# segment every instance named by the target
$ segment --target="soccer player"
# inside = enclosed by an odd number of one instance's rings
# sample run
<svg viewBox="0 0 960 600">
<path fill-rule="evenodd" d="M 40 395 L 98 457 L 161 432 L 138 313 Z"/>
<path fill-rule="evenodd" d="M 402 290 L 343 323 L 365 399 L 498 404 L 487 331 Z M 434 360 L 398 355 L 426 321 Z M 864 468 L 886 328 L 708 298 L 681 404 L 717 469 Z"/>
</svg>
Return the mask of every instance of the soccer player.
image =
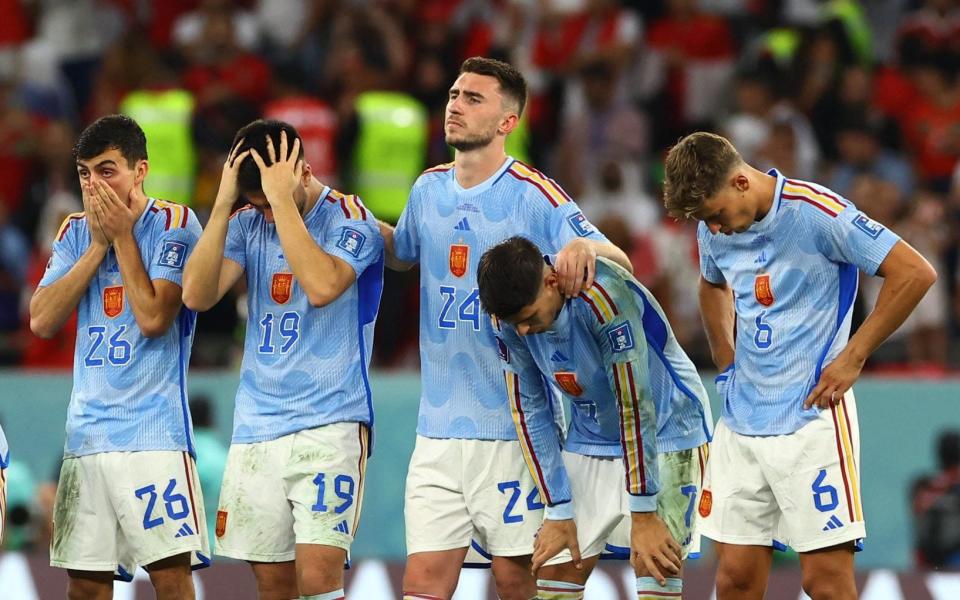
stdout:
<svg viewBox="0 0 960 600">
<path fill-rule="evenodd" d="M 846 199 L 817 184 L 788 178 L 775 170 L 764 173 L 746 164 L 728 139 L 699 131 L 680 140 L 666 158 L 665 203 L 671 215 L 701 220 L 698 234 L 701 268 L 700 305 L 714 361 L 721 372 L 716 381 L 723 404 L 699 505 L 703 534 L 718 542 L 718 598 L 762 598 L 772 558 L 772 545 L 789 544 L 800 554 L 804 590 L 815 600 L 856 598 L 852 556 L 866 534 L 859 485 L 859 435 L 855 402 L 851 388 L 870 353 L 902 323 L 937 277 L 935 271 L 919 254 L 885 226 L 870 219 Z M 851 338 L 849 330 L 859 270 L 885 278 L 875 308 Z"/>
<path fill-rule="evenodd" d="M 82 132 L 74 149 L 85 212 L 68 216 L 56 237 L 50 261 L 30 304 L 31 330 L 44 339 L 55 334 L 76 308 L 78 320 L 72 391 L 66 423 L 66 442 L 54 510 L 50 565 L 69 570 L 68 598 L 112 598 L 114 572 L 129 580 L 138 564 L 146 567 L 159 599 L 194 598 L 190 565 L 209 565 L 205 518 L 196 469 L 185 379 L 192 343 L 196 314 L 181 305 L 182 269 L 200 234 L 200 225 L 191 209 L 145 196 L 143 185 L 148 169 L 145 135 L 137 123 L 127 116 L 113 115 L 99 119 Z"/>
<path fill-rule="evenodd" d="M 222 485 L 216 524 L 216 553 L 250 562 L 261 599 L 309 598 L 327 600 L 343 599 L 343 566 L 358 525 L 373 418 L 368 372 L 374 325 L 382 287 L 383 243 L 376 221 L 357 197 L 342 194 L 317 181 L 302 154 L 300 136 L 290 124 L 258 119 L 239 130 L 226 163 L 210 220 L 184 273 L 184 303 L 197 310 L 210 309 L 245 274 L 248 316 L 240 386 L 237 393 L 233 436 Z M 250 203 L 231 216 L 231 208 L 241 193 Z"/>
<path fill-rule="evenodd" d="M 491 555 L 497 592 L 503 600 L 527 600 L 537 594 L 530 564 L 534 535 L 542 520 L 542 505 L 523 461 L 505 399 L 503 378 L 495 350 L 496 343 L 489 320 L 481 312 L 475 270 L 481 253 L 512 235 L 525 234 L 556 257 L 564 293 L 575 296 L 582 286 L 592 283 L 595 258 L 603 255 L 629 267 L 627 256 L 598 233 L 562 189 L 540 172 L 505 155 L 505 137 L 516 127 L 526 100 L 526 85 L 521 73 L 506 63 L 484 58 L 470 58 L 463 63 L 460 75 L 450 89 L 445 119 L 445 141 L 455 149 L 454 162 L 429 169 L 418 178 L 395 230 L 383 224 L 389 265 L 402 270 L 420 262 L 421 294 L 420 335 L 422 387 L 416 446 L 408 470 L 405 499 L 407 559 L 403 587 L 406 598 L 451 598 L 465 557 L 474 540 Z"/>
<path fill-rule="evenodd" d="M 532 567 L 539 572 L 538 596 L 558 600 L 582 599 L 585 582 L 611 538 L 628 540 L 631 562 L 636 569 L 638 599 L 682 594 L 681 562 L 698 543 L 693 514 L 713 423 L 705 389 L 696 370 L 676 340 L 659 304 L 625 269 L 605 259 L 598 259 L 593 286 L 570 300 L 561 293 L 552 257 L 545 257 L 528 239 L 516 236 L 485 252 L 477 270 L 482 308 L 497 318 L 499 355 L 504 366 L 510 409 L 526 462 L 546 504 L 545 519 L 536 540 Z M 555 383 L 572 404 L 571 424 L 565 440 L 556 425 L 546 381 Z"/>
</svg>

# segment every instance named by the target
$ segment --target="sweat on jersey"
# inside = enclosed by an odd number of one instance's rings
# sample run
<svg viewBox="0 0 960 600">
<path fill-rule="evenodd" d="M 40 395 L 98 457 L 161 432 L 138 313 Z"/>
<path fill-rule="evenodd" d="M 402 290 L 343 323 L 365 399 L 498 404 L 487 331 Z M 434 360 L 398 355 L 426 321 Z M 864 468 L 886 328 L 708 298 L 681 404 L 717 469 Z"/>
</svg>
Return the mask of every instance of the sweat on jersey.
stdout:
<svg viewBox="0 0 960 600">
<path fill-rule="evenodd" d="M 373 425 L 373 410 L 368 374 L 374 329 L 383 283 L 383 241 L 375 218 L 357 197 L 344 195 L 325 186 L 314 206 L 302 217 L 307 230 L 323 251 L 348 263 L 356 273 L 356 281 L 335 300 L 322 308 L 313 307 L 286 260 L 275 224 L 268 223 L 260 212 L 247 205 L 230 218 L 223 256 L 245 269 L 247 285 L 247 323 L 240 384 L 237 392 L 232 443 L 250 443 L 271 440 L 295 432 L 339 422 L 358 422 Z"/>
<path fill-rule="evenodd" d="M 853 305 L 858 286 L 858 269 L 873 275 L 900 237 L 859 211 L 850 201 L 824 187 L 810 182 L 788 179 L 775 170 L 767 172 L 777 180 L 773 204 L 769 212 L 745 232 L 731 235 L 711 234 L 705 223 L 700 223 L 698 233 L 701 272 L 704 279 L 715 284 L 728 283 L 734 292 L 737 333 L 734 364 L 717 378 L 723 402 L 722 416 L 730 429 L 744 435 L 775 435 L 792 433 L 818 417 L 818 408 L 803 409 L 802 403 L 818 382 L 822 370 L 844 349 L 849 337 Z"/>
<path fill-rule="evenodd" d="M 187 399 L 186 374 L 191 352 L 196 313 L 183 306 L 168 330 L 157 338 L 148 338 L 142 335 L 125 292 L 116 255 L 111 246 L 79 302 L 72 391 L 66 423 L 65 457 L 72 457 L 112 451 L 188 450 L 193 455 L 192 428 Z M 201 233 L 199 222 L 190 208 L 151 198 L 132 229 L 149 280 L 165 279 L 181 286 L 183 268 Z M 69 215 L 58 232 L 51 257 L 39 286 L 49 286 L 67 274 L 91 245 L 91 235 L 83 212 Z"/>
<path fill-rule="evenodd" d="M 624 458 L 631 511 L 656 511 L 659 486 L 657 453 L 696 448 L 712 439 L 712 419 L 708 397 L 696 369 L 678 343 L 660 305 L 650 293 L 620 265 L 598 257 L 594 285 L 575 298 L 567 300 L 553 324 L 545 332 L 520 336 L 509 322 L 499 321 L 499 354 L 505 373 L 510 409 L 526 462 L 547 506 L 548 519 L 574 518 L 569 478 L 561 456 L 561 446 L 568 452 L 589 456 Z M 554 383 L 571 402 L 571 420 L 565 441 L 555 425 L 549 392 L 542 379 Z"/>
<path fill-rule="evenodd" d="M 476 278 L 479 259 L 486 250 L 511 236 L 525 235 L 546 252 L 555 253 L 576 237 L 607 241 L 585 217 L 577 206 L 555 182 L 527 165 L 508 157 L 500 168 L 485 181 L 466 190 L 456 181 L 454 162 L 426 170 L 415 183 L 394 233 L 394 250 L 399 260 L 420 263 L 420 316 L 421 396 L 417 433 L 425 437 L 494 440 L 516 440 L 516 433 L 505 400 L 502 375 L 496 353 L 496 340 L 488 316 L 481 310 Z"/>
</svg>

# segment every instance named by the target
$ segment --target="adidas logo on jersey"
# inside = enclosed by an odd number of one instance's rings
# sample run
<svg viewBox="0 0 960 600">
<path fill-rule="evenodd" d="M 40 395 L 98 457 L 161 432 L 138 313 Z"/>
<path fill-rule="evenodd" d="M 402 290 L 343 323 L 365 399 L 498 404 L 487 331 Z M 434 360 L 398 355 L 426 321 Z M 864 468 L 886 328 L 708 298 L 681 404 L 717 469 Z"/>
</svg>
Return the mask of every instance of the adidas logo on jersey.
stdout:
<svg viewBox="0 0 960 600">
<path fill-rule="evenodd" d="M 822 530 L 827 531 L 843 527 L 844 525 L 834 514 L 827 523 Z"/>
<path fill-rule="evenodd" d="M 760 255 L 759 256 L 754 262 L 756 264 L 763 264 L 767 262 L 768 260 L 767 256 L 765 252 L 766 251 L 761 251 Z"/>
<path fill-rule="evenodd" d="M 344 534 L 349 535 L 349 528 L 347 524 L 346 520 L 343 520 L 334 527 L 332 529 L 339 532 Z"/>
<path fill-rule="evenodd" d="M 185 523 L 180 527 L 178 533 L 173 537 L 178 538 L 190 536 L 196 533 L 190 528 L 189 524 Z"/>
<path fill-rule="evenodd" d="M 555 351 L 551 356 L 551 361 L 556 362 L 564 362 L 569 361 L 567 357 L 558 351 Z"/>
<path fill-rule="evenodd" d="M 471 229 L 469 225 L 468 221 L 465 216 L 455 227 L 454 229 L 460 231 L 470 231 Z"/>
</svg>

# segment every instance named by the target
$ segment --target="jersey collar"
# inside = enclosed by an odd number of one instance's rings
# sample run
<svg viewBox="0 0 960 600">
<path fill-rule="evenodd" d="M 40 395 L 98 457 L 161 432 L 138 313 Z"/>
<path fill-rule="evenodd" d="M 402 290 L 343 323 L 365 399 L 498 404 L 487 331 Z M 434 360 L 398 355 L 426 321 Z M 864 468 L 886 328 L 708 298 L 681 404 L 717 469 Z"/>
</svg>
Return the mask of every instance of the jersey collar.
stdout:
<svg viewBox="0 0 960 600">
<path fill-rule="evenodd" d="M 770 209 L 764 217 L 750 228 L 749 231 L 764 231 L 770 228 L 775 218 L 776 213 L 778 213 L 782 202 L 781 197 L 783 186 L 785 182 L 785 178 L 777 169 L 773 168 L 766 172 L 777 179 L 774 194 L 774 199 Z"/>
<path fill-rule="evenodd" d="M 456 166 L 450 170 L 450 175 L 453 187 L 458 195 L 469 196 L 473 196 L 481 193 L 489 189 L 505 172 L 516 160 L 508 155 L 501 166 L 489 177 L 482 182 L 469 188 L 463 188 L 457 181 L 455 174 Z"/>
</svg>

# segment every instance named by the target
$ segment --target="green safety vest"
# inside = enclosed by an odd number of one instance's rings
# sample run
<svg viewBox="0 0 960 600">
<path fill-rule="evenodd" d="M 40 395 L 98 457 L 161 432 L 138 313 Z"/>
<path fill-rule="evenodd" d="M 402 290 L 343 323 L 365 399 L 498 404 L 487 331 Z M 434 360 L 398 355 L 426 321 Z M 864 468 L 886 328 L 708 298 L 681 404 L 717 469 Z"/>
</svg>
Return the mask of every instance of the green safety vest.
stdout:
<svg viewBox="0 0 960 600">
<path fill-rule="evenodd" d="M 140 89 L 125 96 L 120 105 L 120 111 L 137 121 L 146 135 L 149 164 L 149 172 L 144 184 L 144 191 L 149 196 L 188 205 L 192 203 L 193 186 L 195 181 L 196 159 L 191 124 L 195 102 L 191 93 L 183 89 L 160 90 Z"/>
<path fill-rule="evenodd" d="M 353 193 L 357 194 L 377 218 L 392 223 L 396 223 L 406 203 L 411 187 L 424 167 L 428 137 L 428 118 L 426 108 L 412 96 L 398 92 L 372 91 L 360 94 L 356 100 L 355 107 L 358 119 L 358 134 L 353 156 Z"/>
</svg>

